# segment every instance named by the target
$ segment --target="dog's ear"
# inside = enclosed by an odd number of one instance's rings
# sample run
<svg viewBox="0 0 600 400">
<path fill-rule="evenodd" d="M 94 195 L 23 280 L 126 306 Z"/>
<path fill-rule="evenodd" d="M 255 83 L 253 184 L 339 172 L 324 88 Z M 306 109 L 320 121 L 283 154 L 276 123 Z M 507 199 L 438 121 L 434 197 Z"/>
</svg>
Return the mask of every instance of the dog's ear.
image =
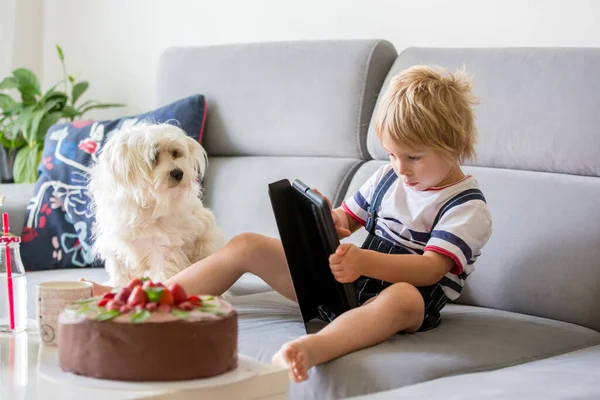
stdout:
<svg viewBox="0 0 600 400">
<path fill-rule="evenodd" d="M 191 137 L 186 136 L 186 142 L 188 147 L 189 153 L 189 157 L 191 162 L 194 166 L 194 168 L 200 179 L 204 178 L 204 174 L 208 165 L 208 159 L 207 154 L 204 148 L 199 144 L 197 140 Z"/>
<path fill-rule="evenodd" d="M 131 168 L 130 164 L 131 162 L 130 156 L 128 156 L 129 146 L 127 141 L 115 140 L 110 141 L 109 140 L 103 150 L 104 166 L 110 172 L 108 176 L 112 179 L 122 184 L 130 184 L 129 179 Z"/>
<path fill-rule="evenodd" d="M 141 140 L 131 141 L 126 137 L 120 136 L 108 141 L 102 150 L 101 161 L 102 167 L 106 179 L 110 179 L 119 184 L 129 187 L 139 188 L 150 185 L 150 180 L 149 171 L 152 167 L 153 162 L 152 158 L 153 150 Z"/>
</svg>

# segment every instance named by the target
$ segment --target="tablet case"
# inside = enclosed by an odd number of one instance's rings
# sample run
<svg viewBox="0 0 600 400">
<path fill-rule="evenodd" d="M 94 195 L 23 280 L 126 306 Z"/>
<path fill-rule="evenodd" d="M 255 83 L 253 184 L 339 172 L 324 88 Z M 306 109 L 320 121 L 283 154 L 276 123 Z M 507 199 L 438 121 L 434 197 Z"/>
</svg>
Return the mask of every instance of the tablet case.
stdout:
<svg viewBox="0 0 600 400">
<path fill-rule="evenodd" d="M 353 283 L 340 283 L 335 280 L 329 266 L 329 257 L 339 245 L 339 240 L 333 223 L 329 206 L 325 199 L 310 189 L 299 180 L 295 180 L 292 187 L 289 180 L 285 179 L 269 184 L 269 195 L 297 300 L 305 326 L 312 319 L 319 316 L 318 306 L 325 304 L 337 315 L 358 306 L 356 292 Z"/>
</svg>

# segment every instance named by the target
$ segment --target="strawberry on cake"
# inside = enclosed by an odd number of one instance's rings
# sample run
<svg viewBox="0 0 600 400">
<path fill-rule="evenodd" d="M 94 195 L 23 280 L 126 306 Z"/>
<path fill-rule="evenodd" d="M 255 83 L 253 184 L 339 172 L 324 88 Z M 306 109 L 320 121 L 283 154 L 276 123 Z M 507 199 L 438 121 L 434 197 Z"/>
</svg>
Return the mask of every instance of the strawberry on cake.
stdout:
<svg viewBox="0 0 600 400">
<path fill-rule="evenodd" d="M 168 381 L 206 378 L 227 372 L 237 367 L 237 313 L 231 305 L 219 297 L 207 296 L 188 296 L 180 285 L 174 284 L 168 287 L 150 280 L 134 279 L 125 287 L 117 288 L 101 297 L 95 297 L 78 302 L 66 308 L 59 316 L 58 345 L 59 365 L 63 371 L 96 378 L 127 381 Z"/>
</svg>

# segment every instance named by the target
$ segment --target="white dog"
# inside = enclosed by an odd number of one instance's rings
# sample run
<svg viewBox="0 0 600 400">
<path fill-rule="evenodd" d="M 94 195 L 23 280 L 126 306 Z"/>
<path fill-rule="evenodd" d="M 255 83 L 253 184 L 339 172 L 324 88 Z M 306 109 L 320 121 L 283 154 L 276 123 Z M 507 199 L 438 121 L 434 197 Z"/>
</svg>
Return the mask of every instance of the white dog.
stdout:
<svg viewBox="0 0 600 400">
<path fill-rule="evenodd" d="M 96 255 L 103 259 L 113 287 L 126 285 L 132 278 L 146 276 L 155 281 L 164 281 L 195 262 L 210 255 L 223 245 L 224 239 L 216 226 L 213 213 L 202 204 L 199 177 L 203 177 L 207 166 L 207 153 L 196 140 L 187 136 L 183 130 L 168 124 L 153 125 L 141 123 L 114 133 L 107 141 L 90 173 L 89 189 L 96 218 L 96 224 L 94 228 L 94 248 Z"/>
</svg>

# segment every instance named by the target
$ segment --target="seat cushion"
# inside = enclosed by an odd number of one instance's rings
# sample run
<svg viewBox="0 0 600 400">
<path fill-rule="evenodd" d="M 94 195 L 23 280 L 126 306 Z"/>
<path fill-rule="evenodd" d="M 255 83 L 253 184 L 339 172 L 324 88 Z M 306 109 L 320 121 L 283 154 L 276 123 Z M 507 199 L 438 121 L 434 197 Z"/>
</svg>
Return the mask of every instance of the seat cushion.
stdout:
<svg viewBox="0 0 600 400">
<path fill-rule="evenodd" d="M 511 399 L 517 400 L 526 399 L 596 399 L 600 398 L 600 386 L 598 382 L 600 375 L 600 346 L 594 346 L 577 351 L 521 365 L 493 371 L 470 374 L 444 378 L 407 387 L 366 396 L 352 397 L 353 400 L 385 400 L 426 398 L 447 400 L 450 392 L 453 399 L 496 399 L 500 400 Z"/>
<path fill-rule="evenodd" d="M 582 348 L 600 343 L 600 333 L 577 325 L 503 311 L 463 305 L 448 305 L 442 312 L 442 323 L 440 327 L 428 332 L 394 336 L 379 345 L 344 356 L 312 370 L 308 383 L 292 384 L 290 399 L 319 398 L 339 398 L 388 390 L 446 376 L 493 369 L 514 365 Z M 240 315 L 239 326 L 240 332 L 239 351 L 268 363 L 281 345 L 303 334 L 304 330 L 297 305 L 274 292 L 269 292 L 231 298 Z M 323 326 L 322 322 L 314 320 L 309 323 L 309 331 L 314 332 Z"/>
</svg>

